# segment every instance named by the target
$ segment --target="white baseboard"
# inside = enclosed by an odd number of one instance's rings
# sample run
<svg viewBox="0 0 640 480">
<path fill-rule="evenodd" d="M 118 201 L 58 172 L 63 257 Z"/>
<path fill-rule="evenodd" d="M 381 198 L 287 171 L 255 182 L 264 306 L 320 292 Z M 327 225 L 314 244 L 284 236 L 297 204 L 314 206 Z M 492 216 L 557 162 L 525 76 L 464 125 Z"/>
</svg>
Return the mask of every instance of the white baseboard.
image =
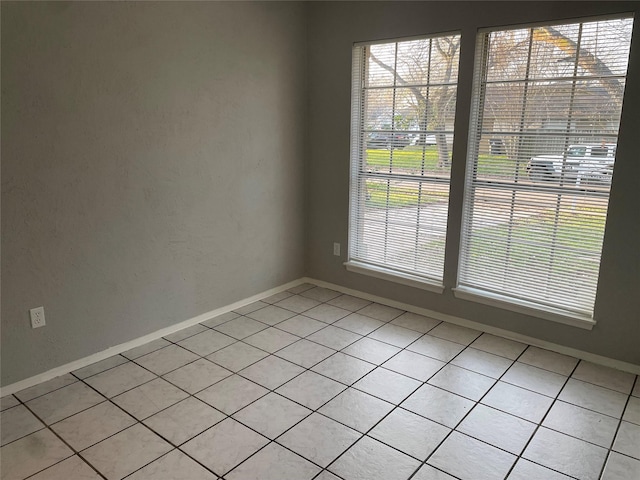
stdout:
<svg viewBox="0 0 640 480">
<path fill-rule="evenodd" d="M 433 318 L 506 338 L 574 357 L 605 366 L 635 374 L 640 374 L 640 365 L 629 363 L 546 341 L 477 322 L 400 302 L 392 300 L 316 279 L 306 277 L 301 279 L 301 283 L 311 283 L 347 294 L 360 297 L 368 300 Z"/>
<path fill-rule="evenodd" d="M 598 364 L 635 374 L 640 374 L 640 366 L 553 343 L 473 321 L 381 297 L 327 282 L 307 277 L 304 277 L 239 301 L 205 313 L 173 325 L 91 355 L 66 364 L 37 375 L 0 388 L 0 397 L 18 392 L 61 375 L 71 372 L 173 333 L 188 327 L 242 307 L 261 299 L 304 283 L 310 283 L 386 305 L 422 315 L 517 341 L 578 358 Z"/>
<path fill-rule="evenodd" d="M 205 313 L 124 343 L 114 346 L 102 351 L 55 368 L 34 376 L 0 388 L 0 397 L 15 393 L 64 374 L 71 372 L 142 345 L 188 327 L 242 307 L 256 301 L 304 283 L 304 279 L 298 279 L 268 290 L 228 305 Z"/>
</svg>

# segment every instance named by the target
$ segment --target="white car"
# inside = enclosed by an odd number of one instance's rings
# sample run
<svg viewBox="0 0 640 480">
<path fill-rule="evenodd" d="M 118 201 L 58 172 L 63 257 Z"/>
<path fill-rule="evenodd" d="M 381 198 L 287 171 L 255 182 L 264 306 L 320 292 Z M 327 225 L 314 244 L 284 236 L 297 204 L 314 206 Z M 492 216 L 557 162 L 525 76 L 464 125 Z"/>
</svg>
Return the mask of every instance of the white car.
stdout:
<svg viewBox="0 0 640 480">
<path fill-rule="evenodd" d="M 612 175 L 616 148 L 616 144 L 602 143 L 604 144 L 588 144 L 570 145 L 566 153 L 562 155 L 540 155 L 531 158 L 527 168 L 528 176 L 534 181 L 556 181 L 562 178 L 573 181 L 579 184 L 583 182 L 610 183 Z"/>
</svg>

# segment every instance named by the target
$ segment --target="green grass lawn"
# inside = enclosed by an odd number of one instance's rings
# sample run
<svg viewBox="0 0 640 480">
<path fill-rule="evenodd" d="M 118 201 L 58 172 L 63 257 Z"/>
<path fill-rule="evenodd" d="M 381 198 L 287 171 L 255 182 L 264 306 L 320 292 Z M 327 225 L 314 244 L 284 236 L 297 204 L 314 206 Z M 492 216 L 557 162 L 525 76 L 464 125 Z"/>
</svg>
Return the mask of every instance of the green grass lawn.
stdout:
<svg viewBox="0 0 640 480">
<path fill-rule="evenodd" d="M 374 207 L 401 207 L 423 205 L 434 203 L 440 201 L 447 200 L 448 196 L 448 191 L 436 191 L 428 190 L 423 187 L 421 193 L 418 185 L 405 185 L 393 184 L 387 185 L 387 181 L 373 180 L 367 180 L 367 206 Z"/>
<path fill-rule="evenodd" d="M 423 151 L 421 146 L 409 146 L 400 150 L 372 149 L 367 150 L 366 162 L 367 166 L 378 171 L 388 171 L 391 160 L 395 169 L 405 170 L 412 173 L 422 172 L 423 166 Z M 481 175 L 509 177 L 514 177 L 516 162 L 504 155 L 480 155 L 478 161 L 478 172 Z M 435 174 L 441 174 L 449 170 L 451 166 L 443 167 L 438 167 L 438 154 L 436 146 L 427 146 L 424 151 L 424 171 Z M 520 175 L 526 175 L 526 166 L 523 161 L 520 166 Z M 448 157 L 451 161 L 451 152 Z"/>
</svg>

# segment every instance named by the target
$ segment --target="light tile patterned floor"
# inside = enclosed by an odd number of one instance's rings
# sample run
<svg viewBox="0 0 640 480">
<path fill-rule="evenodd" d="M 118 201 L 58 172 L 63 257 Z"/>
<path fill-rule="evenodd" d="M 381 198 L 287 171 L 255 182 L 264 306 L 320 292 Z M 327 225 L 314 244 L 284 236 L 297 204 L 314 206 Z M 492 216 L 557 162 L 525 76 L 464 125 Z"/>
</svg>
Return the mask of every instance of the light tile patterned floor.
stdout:
<svg viewBox="0 0 640 480">
<path fill-rule="evenodd" d="M 446 480 L 538 480 L 573 479 L 640 480 L 640 383 L 634 375 L 595 365 L 566 356 L 305 284 L 42 384 L 1 399 L 1 479 L 72 480 L 110 479 L 152 480 L 312 480 Z"/>
</svg>

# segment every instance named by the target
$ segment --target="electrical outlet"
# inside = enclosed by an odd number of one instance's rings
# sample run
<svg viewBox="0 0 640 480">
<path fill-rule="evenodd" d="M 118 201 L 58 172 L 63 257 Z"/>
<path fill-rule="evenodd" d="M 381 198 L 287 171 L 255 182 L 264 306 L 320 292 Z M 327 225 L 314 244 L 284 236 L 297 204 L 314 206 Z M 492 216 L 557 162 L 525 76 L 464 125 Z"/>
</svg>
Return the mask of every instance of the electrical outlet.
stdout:
<svg viewBox="0 0 640 480">
<path fill-rule="evenodd" d="M 333 255 L 336 256 L 340 256 L 341 244 L 336 242 L 337 243 L 333 243 Z"/>
<path fill-rule="evenodd" d="M 37 328 L 45 326 L 46 324 L 45 320 L 44 307 L 41 306 L 30 310 L 30 316 L 32 328 Z"/>
</svg>

